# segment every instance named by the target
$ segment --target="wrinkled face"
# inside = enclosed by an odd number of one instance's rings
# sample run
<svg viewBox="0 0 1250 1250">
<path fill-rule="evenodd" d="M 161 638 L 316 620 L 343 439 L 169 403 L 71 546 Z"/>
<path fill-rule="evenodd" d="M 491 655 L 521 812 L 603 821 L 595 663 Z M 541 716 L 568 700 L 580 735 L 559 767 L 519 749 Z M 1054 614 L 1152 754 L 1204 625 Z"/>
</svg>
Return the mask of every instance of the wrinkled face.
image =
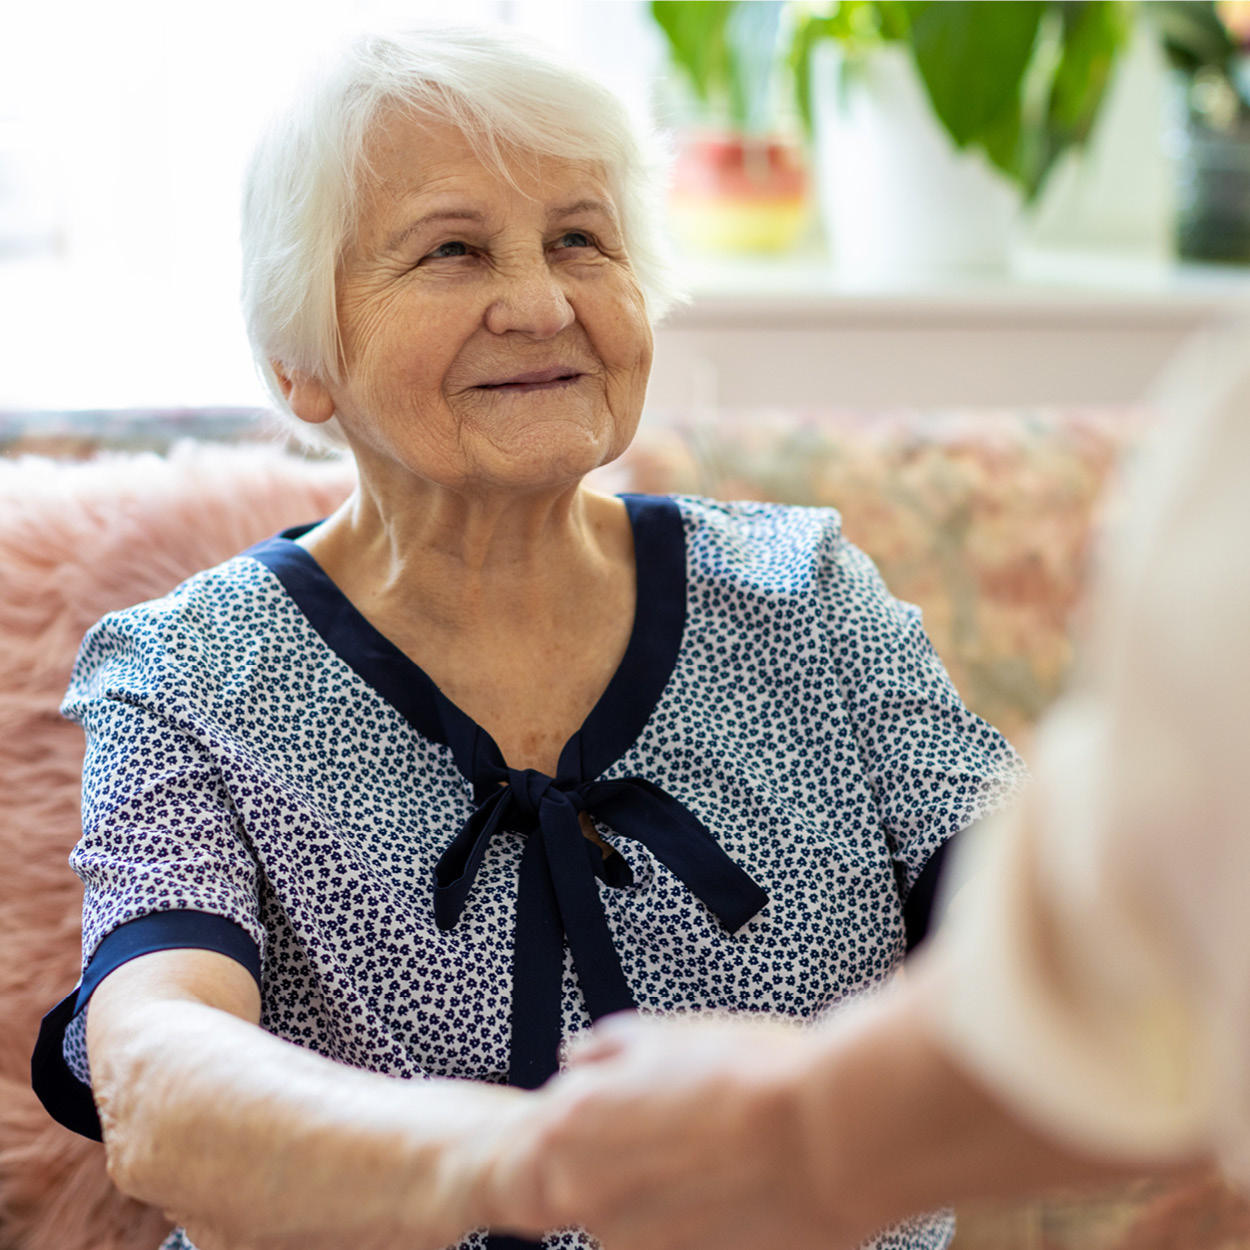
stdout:
<svg viewBox="0 0 1250 1250">
<path fill-rule="evenodd" d="M 597 166 L 525 154 L 509 164 L 515 186 L 479 161 L 458 130 L 394 117 L 380 128 L 368 150 L 373 176 L 363 189 L 359 227 L 340 265 L 337 306 L 346 367 L 341 383 L 304 382 L 291 393 L 292 408 L 306 419 L 337 415 L 364 471 L 405 472 L 455 490 L 534 490 L 570 482 L 623 452 L 637 427 L 651 361 L 652 341 L 640 288 L 624 251 L 615 206 Z"/>
</svg>

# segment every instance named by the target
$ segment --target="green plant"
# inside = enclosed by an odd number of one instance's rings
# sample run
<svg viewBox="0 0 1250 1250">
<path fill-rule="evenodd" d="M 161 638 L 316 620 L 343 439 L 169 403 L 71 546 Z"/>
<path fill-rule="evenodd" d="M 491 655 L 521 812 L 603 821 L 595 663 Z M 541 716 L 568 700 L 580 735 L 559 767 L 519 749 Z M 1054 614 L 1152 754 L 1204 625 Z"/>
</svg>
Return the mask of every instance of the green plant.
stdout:
<svg viewBox="0 0 1250 1250">
<path fill-rule="evenodd" d="M 826 10 L 806 11 L 797 23 L 790 58 L 795 77 L 799 109 L 807 125 L 811 125 L 811 52 L 817 43 L 830 38 L 841 45 L 845 89 L 863 58 L 886 43 L 904 47 L 912 58 L 935 115 L 958 149 L 981 149 L 995 168 L 1020 186 L 1027 203 L 1036 200 L 1061 154 L 1086 140 L 1101 106 L 1115 60 L 1126 41 L 1131 25 L 1131 7 L 1123 0 L 1013 0 L 989 4 L 956 0 L 842 0 Z"/>
<path fill-rule="evenodd" d="M 649 11 L 667 40 L 671 60 L 680 68 L 706 116 L 739 132 L 761 133 L 774 128 L 778 71 L 784 70 L 784 58 L 778 43 L 783 4 L 780 0 L 754 0 L 748 3 L 731 0 L 652 0 Z"/>
</svg>

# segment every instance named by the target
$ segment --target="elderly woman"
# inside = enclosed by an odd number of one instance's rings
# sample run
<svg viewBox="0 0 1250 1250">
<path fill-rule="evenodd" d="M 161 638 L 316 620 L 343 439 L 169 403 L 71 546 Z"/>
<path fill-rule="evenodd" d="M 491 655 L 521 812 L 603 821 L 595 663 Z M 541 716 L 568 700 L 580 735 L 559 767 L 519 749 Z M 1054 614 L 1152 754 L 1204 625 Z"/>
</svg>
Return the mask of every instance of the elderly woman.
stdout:
<svg viewBox="0 0 1250 1250">
<path fill-rule="evenodd" d="M 617 102 L 595 82 L 506 37 L 445 32 L 358 42 L 266 136 L 250 169 L 244 212 L 245 302 L 254 349 L 280 401 L 300 424 L 351 449 L 360 485 L 337 514 L 267 541 L 156 601 L 105 618 L 85 640 L 65 710 L 87 730 L 83 837 L 72 859 L 85 884 L 83 984 L 47 1018 L 34 1065 L 43 1100 L 64 1123 L 103 1140 L 117 1185 L 181 1222 L 167 1247 L 512 1245 L 492 1180 L 531 1099 L 501 1086 L 537 1087 L 558 1068 L 561 1043 L 609 1012 L 729 1009 L 808 1019 L 892 974 L 918 927 L 942 844 L 1008 796 L 1020 774 L 1009 746 L 962 707 L 910 608 L 893 601 L 827 510 L 597 494 L 582 479 L 625 451 L 640 419 L 652 350 L 651 322 L 673 299 L 655 229 L 656 170 Z M 881 1235 L 880 1247 L 943 1247 L 951 1219 L 938 1214 Z M 549 1234 L 547 1246 L 590 1245 L 583 1231 Z"/>
</svg>

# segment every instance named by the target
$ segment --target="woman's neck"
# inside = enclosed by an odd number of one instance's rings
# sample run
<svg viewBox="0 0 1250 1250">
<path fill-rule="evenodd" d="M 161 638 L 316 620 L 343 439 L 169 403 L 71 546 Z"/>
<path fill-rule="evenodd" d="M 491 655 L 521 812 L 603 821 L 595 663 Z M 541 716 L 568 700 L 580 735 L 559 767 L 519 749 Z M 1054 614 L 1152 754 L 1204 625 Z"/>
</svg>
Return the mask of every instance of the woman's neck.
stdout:
<svg viewBox="0 0 1250 1250">
<path fill-rule="evenodd" d="M 367 490 L 359 490 L 337 513 L 300 540 L 363 615 L 422 669 L 451 700 L 492 735 L 510 766 L 554 773 L 562 746 L 580 727 L 619 667 L 632 631 L 636 593 L 632 527 L 623 503 L 576 486 L 558 496 L 514 498 L 489 508 L 452 498 L 426 508 L 380 509 Z"/>
<path fill-rule="evenodd" d="M 374 491 L 364 483 L 333 516 L 300 540 L 336 583 L 368 615 L 396 616 L 438 630 L 472 633 L 501 617 L 532 621 L 554 611 L 558 616 L 633 565 L 632 538 L 623 503 L 573 484 L 559 491 L 466 494 L 439 489 L 412 492 L 403 496 Z"/>
</svg>

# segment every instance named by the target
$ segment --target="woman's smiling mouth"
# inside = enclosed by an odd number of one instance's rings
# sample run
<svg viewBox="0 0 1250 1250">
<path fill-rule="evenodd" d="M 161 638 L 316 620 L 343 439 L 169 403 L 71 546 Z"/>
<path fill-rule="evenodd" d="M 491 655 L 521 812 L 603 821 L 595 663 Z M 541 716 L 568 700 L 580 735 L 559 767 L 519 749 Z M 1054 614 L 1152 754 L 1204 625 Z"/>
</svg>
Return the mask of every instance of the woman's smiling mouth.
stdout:
<svg viewBox="0 0 1250 1250">
<path fill-rule="evenodd" d="M 574 383 L 585 375 L 579 370 L 565 366 L 556 366 L 548 369 L 525 372 L 498 381 L 480 384 L 475 389 L 506 393 L 526 393 L 539 390 L 555 390 Z"/>
</svg>

